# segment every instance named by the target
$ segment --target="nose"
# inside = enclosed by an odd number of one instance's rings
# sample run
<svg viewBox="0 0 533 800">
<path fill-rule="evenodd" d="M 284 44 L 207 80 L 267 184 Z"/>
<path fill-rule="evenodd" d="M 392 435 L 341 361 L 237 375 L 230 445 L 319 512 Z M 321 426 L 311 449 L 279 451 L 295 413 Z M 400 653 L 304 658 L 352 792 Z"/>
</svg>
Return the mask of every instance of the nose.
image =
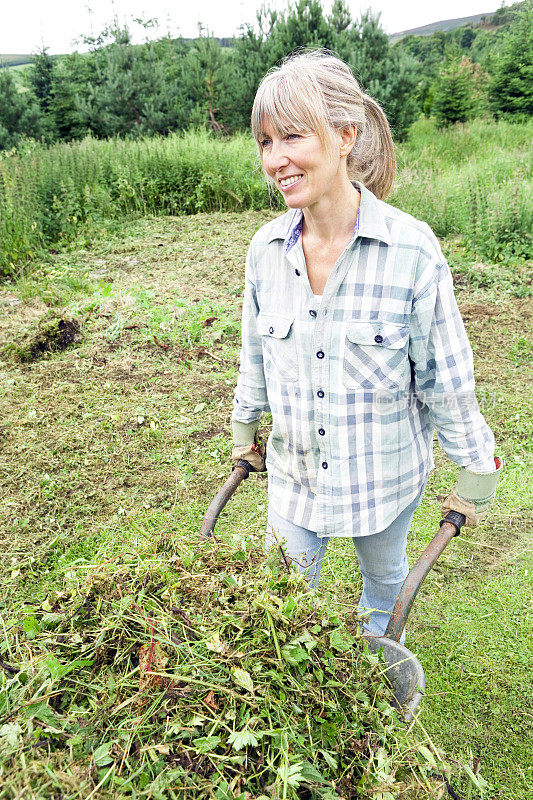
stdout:
<svg viewBox="0 0 533 800">
<path fill-rule="evenodd" d="M 291 162 L 286 152 L 285 143 L 282 139 L 275 139 L 271 140 L 273 141 L 267 150 L 263 151 L 263 164 L 266 172 L 272 176 L 277 172 L 286 167 Z"/>
</svg>

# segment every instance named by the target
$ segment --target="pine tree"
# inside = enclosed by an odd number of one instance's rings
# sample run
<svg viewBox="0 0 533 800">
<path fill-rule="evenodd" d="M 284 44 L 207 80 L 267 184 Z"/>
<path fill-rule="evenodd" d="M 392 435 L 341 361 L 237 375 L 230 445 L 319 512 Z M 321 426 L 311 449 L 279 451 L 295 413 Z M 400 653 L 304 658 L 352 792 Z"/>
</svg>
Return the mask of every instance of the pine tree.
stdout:
<svg viewBox="0 0 533 800">
<path fill-rule="evenodd" d="M 492 109 L 496 115 L 530 116 L 533 112 L 533 14 L 531 5 L 527 5 L 524 9 L 516 24 L 509 30 L 504 40 L 503 52 L 500 58 L 496 60 L 493 69 L 493 76 L 489 86 L 489 96 Z"/>
<path fill-rule="evenodd" d="M 365 90 L 382 104 L 397 137 L 403 137 L 418 112 L 417 85 L 419 77 L 416 60 L 408 54 L 392 49 L 377 17 L 369 13 L 363 14 L 357 23 L 352 20 L 347 4 L 342 0 L 335 0 L 330 15 L 325 18 L 319 0 L 300 0 L 283 13 L 263 9 L 257 14 L 257 26 L 248 26 L 236 44 L 234 62 L 239 90 L 235 112 L 238 127 L 247 127 L 257 85 L 267 71 L 284 57 L 299 48 L 318 47 L 332 50 L 349 63 Z"/>
<path fill-rule="evenodd" d="M 432 111 L 439 126 L 443 127 L 458 122 L 465 122 L 470 116 L 474 106 L 469 73 L 461 63 L 460 51 L 453 49 L 448 52 L 446 59 L 438 75 L 434 88 Z"/>
<path fill-rule="evenodd" d="M 55 65 L 54 61 L 47 52 L 47 48 L 44 46 L 33 57 L 32 63 L 27 74 L 29 83 L 33 88 L 35 95 L 38 100 L 43 113 L 48 113 L 52 94 L 52 87 L 54 75 L 54 69 Z"/>
<path fill-rule="evenodd" d="M 9 68 L 0 68 L 0 150 L 13 148 L 23 136 L 39 138 L 44 134 L 43 116 L 38 103 L 32 92 L 19 92 Z"/>
</svg>

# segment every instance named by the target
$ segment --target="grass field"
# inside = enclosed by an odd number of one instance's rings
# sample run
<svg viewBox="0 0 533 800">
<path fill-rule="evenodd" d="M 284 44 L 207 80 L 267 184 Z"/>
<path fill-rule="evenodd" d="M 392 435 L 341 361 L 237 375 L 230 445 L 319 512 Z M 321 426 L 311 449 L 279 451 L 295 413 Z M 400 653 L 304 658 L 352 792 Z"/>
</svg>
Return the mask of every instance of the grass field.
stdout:
<svg viewBox="0 0 533 800">
<path fill-rule="evenodd" d="M 35 633 L 32 620 L 43 621 L 88 572 L 101 571 L 165 536 L 186 532 L 194 543 L 205 507 L 228 474 L 230 450 L 229 417 L 237 371 L 244 256 L 251 234 L 272 215 L 270 211 L 138 219 L 87 247 L 57 254 L 26 278 L 0 289 L 0 347 L 0 424 L 1 538 L 0 657 L 11 664 L 25 658 L 25 641 Z M 426 668 L 427 692 L 420 720 L 435 746 L 447 753 L 456 797 L 498 800 L 525 800 L 531 796 L 531 576 L 532 570 L 531 399 L 526 376 L 531 367 L 532 307 L 526 265 L 514 271 L 468 260 L 454 239 L 444 243 L 454 269 L 458 298 L 475 352 L 479 397 L 506 464 L 495 507 L 488 522 L 454 540 L 429 577 L 412 611 L 407 643 Z M 87 756 L 57 769 L 54 732 L 41 723 L 40 746 L 26 746 L 13 756 L 0 756 L 0 799 L 128 797 L 132 786 L 98 787 L 101 775 Z M 49 311 L 80 320 L 82 341 L 68 349 L 24 365 L 14 360 L 14 349 Z M 219 534 L 248 536 L 264 528 L 267 501 L 265 476 L 256 474 L 245 483 L 218 523 Z M 409 547 L 411 559 L 425 546 L 438 526 L 439 502 L 454 482 L 455 469 L 438 450 L 437 463 L 413 525 Z M 321 588 L 332 604 L 353 604 L 360 587 L 354 554 L 348 542 L 332 542 L 326 557 Z M 0 691 L 0 739 L 21 736 L 20 715 L 12 718 L 8 687 L 15 679 L 6 671 Z M 54 714 L 62 714 L 60 700 L 53 704 Z M 460 764 L 475 775 L 472 784 Z"/>
</svg>

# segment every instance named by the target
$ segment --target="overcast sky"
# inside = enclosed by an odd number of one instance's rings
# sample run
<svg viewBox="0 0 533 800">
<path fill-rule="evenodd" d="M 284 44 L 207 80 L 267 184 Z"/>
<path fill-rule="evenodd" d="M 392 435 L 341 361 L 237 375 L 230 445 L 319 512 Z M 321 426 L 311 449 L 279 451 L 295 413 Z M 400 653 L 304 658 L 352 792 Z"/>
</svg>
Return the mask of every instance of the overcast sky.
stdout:
<svg viewBox="0 0 533 800">
<path fill-rule="evenodd" d="M 241 24 L 254 21 L 256 9 L 263 5 L 263 0 L 132 0 L 115 0 L 112 4 L 107 0 L 5 0 L 0 0 L 0 54 L 32 53 L 45 44 L 51 53 L 64 53 L 86 48 L 75 43 L 81 34 L 97 34 L 113 18 L 113 10 L 121 20 L 139 17 L 145 20 L 156 16 L 160 28 L 148 32 L 149 38 L 156 38 L 169 32 L 173 36 L 191 37 L 197 35 L 198 22 L 207 25 L 212 34 L 220 37 L 237 35 Z M 435 0 L 431 3 L 424 0 L 348 0 L 349 8 L 355 18 L 370 5 L 376 11 L 380 11 L 383 26 L 389 34 L 441 20 L 494 11 L 500 4 L 498 0 Z M 140 27 L 131 25 L 132 31 L 136 29 L 135 41 L 143 41 L 147 35 Z M 266 4 L 283 9 L 286 5 L 286 0 L 272 0 Z M 324 0 L 323 7 L 329 10 L 332 0 Z"/>
</svg>

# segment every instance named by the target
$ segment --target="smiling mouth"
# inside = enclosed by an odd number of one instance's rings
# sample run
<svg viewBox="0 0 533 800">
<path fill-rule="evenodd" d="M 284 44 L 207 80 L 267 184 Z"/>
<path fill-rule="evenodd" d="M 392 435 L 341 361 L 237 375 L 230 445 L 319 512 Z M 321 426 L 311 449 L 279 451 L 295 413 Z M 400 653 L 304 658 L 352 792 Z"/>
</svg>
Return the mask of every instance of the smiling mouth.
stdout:
<svg viewBox="0 0 533 800">
<path fill-rule="evenodd" d="M 299 175 L 292 176 L 280 179 L 279 183 L 281 188 L 285 189 L 290 187 L 301 180 L 303 177 L 302 173 Z"/>
</svg>

